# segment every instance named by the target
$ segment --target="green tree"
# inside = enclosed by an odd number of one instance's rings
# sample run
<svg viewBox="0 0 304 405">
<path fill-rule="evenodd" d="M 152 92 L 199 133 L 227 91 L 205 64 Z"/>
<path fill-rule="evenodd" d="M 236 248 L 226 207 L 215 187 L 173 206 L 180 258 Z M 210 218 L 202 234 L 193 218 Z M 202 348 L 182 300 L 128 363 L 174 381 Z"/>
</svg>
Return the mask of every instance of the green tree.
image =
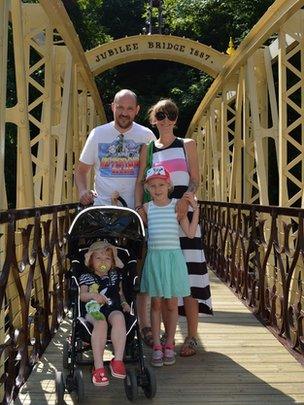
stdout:
<svg viewBox="0 0 304 405">
<path fill-rule="evenodd" d="M 211 46 L 220 51 L 224 52 L 227 48 L 230 35 L 235 39 L 236 43 L 240 42 L 271 5 L 275 0 L 266 0 L 262 1 L 258 0 L 164 0 L 164 12 L 167 26 L 169 27 L 171 33 L 180 36 L 185 36 Z"/>
<path fill-rule="evenodd" d="M 114 68 L 98 77 L 97 81 L 109 120 L 111 117 L 110 105 L 114 93 L 122 88 L 130 88 L 138 94 L 142 109 L 138 119 L 147 125 L 146 117 L 148 107 L 160 98 L 170 97 L 178 103 L 181 117 L 177 130 L 177 134 L 184 135 L 192 117 L 212 81 L 207 74 L 180 64 L 171 62 L 150 60 L 130 63 Z M 163 0 L 163 6 L 166 32 L 179 36 L 184 36 L 201 42 L 223 52 L 227 49 L 230 35 L 238 44 L 273 2 L 273 0 L 214 0 Z M 148 1 L 140 0 L 80 0 L 64 1 L 76 10 L 69 12 L 86 50 L 108 40 L 141 33 L 146 21 Z"/>
</svg>

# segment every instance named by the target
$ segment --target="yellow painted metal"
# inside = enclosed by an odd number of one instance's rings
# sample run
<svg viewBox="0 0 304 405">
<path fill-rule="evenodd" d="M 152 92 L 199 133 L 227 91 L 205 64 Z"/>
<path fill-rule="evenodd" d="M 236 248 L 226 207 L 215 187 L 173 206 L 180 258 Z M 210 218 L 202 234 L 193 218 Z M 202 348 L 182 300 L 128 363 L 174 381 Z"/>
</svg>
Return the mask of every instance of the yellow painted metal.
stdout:
<svg viewBox="0 0 304 405">
<path fill-rule="evenodd" d="M 38 0 L 45 11 L 53 25 L 58 31 L 62 37 L 66 46 L 69 48 L 73 58 L 78 65 L 85 84 L 87 87 L 94 101 L 95 107 L 100 117 L 101 121 L 106 121 L 106 118 L 102 103 L 91 71 L 86 59 L 85 55 L 77 34 L 61 0 Z"/>
<path fill-rule="evenodd" d="M 226 52 L 229 56 L 234 54 L 236 49 L 235 48 L 234 42 L 232 37 L 230 37 L 228 48 L 227 48 Z"/>
<path fill-rule="evenodd" d="M 19 0 L 0 2 L 1 34 L 0 49 L 1 54 L 0 71 L 1 76 L 0 85 L 1 96 L 0 115 L 0 174 L 0 208 L 7 208 L 4 175 L 4 161 L 10 158 L 5 152 L 5 141 L 6 123 L 12 123 L 16 125 L 18 135 L 17 156 L 17 208 L 48 205 L 78 200 L 73 178 L 74 165 L 78 160 L 80 151 L 92 126 L 105 121 L 105 114 L 95 82 L 74 29 L 60 1 L 45 2 L 44 8 L 39 4 L 24 3 Z M 6 87 L 8 32 L 10 23 L 12 27 L 14 44 L 17 104 L 10 108 L 6 108 L 5 102 L 7 91 Z M 57 13 L 61 14 L 57 19 Z"/>
<path fill-rule="evenodd" d="M 8 29 L 8 17 L 9 9 L 8 0 L 0 1 L 0 70 L 0 210 L 7 209 L 7 201 L 4 172 L 5 152 L 5 143 L 6 101 L 6 93 L 7 71 L 7 51 Z"/>
<path fill-rule="evenodd" d="M 300 202 L 301 207 L 304 207 L 303 191 L 304 187 L 304 144 L 303 133 L 304 125 L 303 120 L 304 102 L 303 98 L 304 86 L 304 42 L 303 38 L 304 32 L 304 12 L 303 10 L 280 28 L 279 39 L 278 70 L 279 70 L 279 131 L 279 188 L 280 192 L 279 199 L 281 205 L 291 206 Z M 286 33 L 293 39 L 293 46 L 286 48 L 285 43 Z M 300 64 L 295 61 L 296 55 L 300 61 Z"/>
<path fill-rule="evenodd" d="M 206 72 L 211 76 L 215 77 L 219 74 L 228 58 L 228 56 L 215 50 L 210 47 L 195 41 L 189 39 L 168 35 L 162 35 L 157 34 L 153 35 L 140 35 L 127 37 L 106 43 L 86 52 L 86 56 L 92 72 L 97 75 L 118 65 L 134 61 L 142 60 L 157 59 L 167 60 L 185 64 Z"/>
<path fill-rule="evenodd" d="M 214 184 L 209 186 L 208 197 L 213 200 L 218 200 L 217 177 L 209 174 L 217 172 L 219 163 L 221 168 L 221 177 L 220 194 L 223 201 L 269 204 L 270 195 L 277 186 L 279 194 L 277 203 L 282 206 L 303 206 L 304 172 L 303 110 L 304 46 L 303 39 L 304 11 L 299 9 L 304 5 L 304 1 L 277 0 L 256 25 L 226 63 L 223 69 L 214 81 L 195 114 L 187 132 L 187 136 L 202 130 L 210 140 L 206 139 L 206 145 L 219 136 L 216 128 L 220 119 L 221 135 L 220 162 L 208 160 L 202 177 L 210 179 Z M 220 111 L 214 108 L 214 103 L 220 97 L 222 101 Z M 269 183 L 270 178 L 272 183 L 277 169 L 278 185 Z M 204 116 L 205 128 L 200 127 Z M 278 39 L 275 38 L 274 32 L 278 32 Z M 274 78 L 274 74 L 278 79 L 278 84 Z M 215 190 L 210 196 L 210 189 Z M 270 198 L 275 199 L 275 192 Z M 269 166 L 270 162 L 272 166 L 270 171 Z"/>
<path fill-rule="evenodd" d="M 25 37 L 24 22 L 22 14 L 22 6 L 19 0 L 11 0 L 11 8 L 13 32 L 15 65 L 17 96 L 17 104 L 13 116 L 18 129 L 17 154 L 17 181 L 16 200 L 17 207 L 34 207 L 33 179 L 33 174 L 31 156 L 30 134 L 29 117 L 28 92 L 26 77 L 27 63 L 26 56 L 26 51 L 22 45 Z"/>
<path fill-rule="evenodd" d="M 6 108 L 3 102 L 0 107 L 1 121 L 0 125 L 1 207 L 7 208 L 4 184 L 5 123 L 11 122 L 17 125 L 18 133 L 17 207 L 77 201 L 77 194 L 73 182 L 74 165 L 78 158 L 89 131 L 99 122 L 104 122 L 105 115 L 93 76 L 119 64 L 145 59 L 163 59 L 183 63 L 205 71 L 216 78 L 194 116 L 187 134 L 194 137 L 200 146 L 201 193 L 202 197 L 227 201 L 269 204 L 269 166 L 270 154 L 275 152 L 278 163 L 279 191 L 279 204 L 284 206 L 303 205 L 304 175 L 303 142 L 293 136 L 302 124 L 302 102 L 297 95 L 303 93 L 303 68 L 296 66 L 293 59 L 303 60 L 303 11 L 298 9 L 304 4 L 304 0 L 277 0 L 251 31 L 235 52 L 229 56 L 220 53 L 204 45 L 185 38 L 157 35 L 140 35 L 116 40 L 84 53 L 70 20 L 60 0 L 41 0 L 39 4 L 22 3 L 18 0 L 1 2 L 1 82 L 0 89 L 3 100 L 6 89 L 6 71 L 7 35 L 9 20 L 11 14 L 14 34 L 18 102 L 15 107 Z M 288 81 L 291 74 L 298 79 L 292 86 Z M 274 79 L 274 71 L 279 79 L 279 86 Z M 275 32 L 279 32 L 278 39 L 271 37 Z M 36 63 L 30 65 L 33 55 Z"/>
<path fill-rule="evenodd" d="M 191 122 L 187 133 L 191 134 L 200 119 L 201 114 L 208 108 L 212 100 L 217 94 L 229 79 L 246 61 L 259 47 L 263 46 L 264 42 L 275 32 L 279 30 L 279 27 L 291 17 L 298 10 L 304 5 L 304 0 L 277 0 L 268 10 L 255 26 L 253 28 L 237 49 L 234 55 L 231 56 L 225 64 L 222 70 L 212 84 L 197 110 Z"/>
</svg>

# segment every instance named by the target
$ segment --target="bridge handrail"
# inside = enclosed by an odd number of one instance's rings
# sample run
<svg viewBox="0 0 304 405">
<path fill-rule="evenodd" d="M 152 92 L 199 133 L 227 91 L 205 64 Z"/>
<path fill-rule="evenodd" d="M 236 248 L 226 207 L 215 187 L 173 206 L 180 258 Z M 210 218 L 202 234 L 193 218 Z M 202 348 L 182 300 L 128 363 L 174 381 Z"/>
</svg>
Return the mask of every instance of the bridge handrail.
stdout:
<svg viewBox="0 0 304 405">
<path fill-rule="evenodd" d="M 304 249 L 304 210 L 299 208 L 290 208 L 219 202 L 200 201 L 201 209 L 201 223 L 207 263 L 215 272 L 253 312 L 292 353 L 304 365 L 303 306 L 303 282 L 304 270 L 302 257 Z"/>
<path fill-rule="evenodd" d="M 77 212 L 79 205 L 75 203 L 34 208 L 0 211 L 0 303 L 1 307 L 0 316 L 0 402 L 4 404 L 10 403 L 17 395 L 20 387 L 26 380 L 32 368 L 44 351 L 57 330 L 61 320 L 66 311 L 68 286 L 64 274 L 68 266 L 66 254 L 67 250 L 65 236 L 73 219 Z"/>
</svg>

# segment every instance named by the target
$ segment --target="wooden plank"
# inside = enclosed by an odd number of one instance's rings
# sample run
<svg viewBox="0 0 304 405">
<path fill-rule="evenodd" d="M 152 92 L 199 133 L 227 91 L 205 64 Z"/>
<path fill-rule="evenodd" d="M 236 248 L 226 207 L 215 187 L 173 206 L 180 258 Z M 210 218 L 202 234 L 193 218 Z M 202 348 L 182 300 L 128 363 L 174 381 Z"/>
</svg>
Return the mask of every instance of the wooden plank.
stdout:
<svg viewBox="0 0 304 405">
<path fill-rule="evenodd" d="M 176 365 L 155 370 L 157 378 L 157 394 L 153 401 L 146 399 L 140 389 L 138 404 L 164 405 L 181 403 L 196 404 L 237 405 L 270 404 L 287 405 L 304 403 L 303 385 L 304 381 L 304 369 L 295 359 L 274 337 L 266 328 L 262 326 L 232 292 L 211 273 L 213 297 L 215 316 L 201 318 L 199 324 L 200 347 L 197 355 L 190 358 L 177 358 Z M 70 322 L 66 319 L 28 381 L 22 388 L 18 400 L 14 403 L 26 405 L 55 404 L 54 374 L 56 369 L 62 370 L 62 359 L 61 355 L 62 343 L 69 333 Z M 91 385 L 90 367 L 83 367 L 86 396 L 86 405 L 95 404 L 99 401 L 106 405 L 130 403 L 126 399 L 122 381 L 112 378 L 109 386 L 104 388 Z M 176 338 L 177 352 L 186 333 L 185 318 L 180 318 Z M 65 400 L 67 404 L 74 404 L 76 398 L 66 393 Z M 146 349 L 146 362 L 149 362 L 150 350 Z"/>
</svg>

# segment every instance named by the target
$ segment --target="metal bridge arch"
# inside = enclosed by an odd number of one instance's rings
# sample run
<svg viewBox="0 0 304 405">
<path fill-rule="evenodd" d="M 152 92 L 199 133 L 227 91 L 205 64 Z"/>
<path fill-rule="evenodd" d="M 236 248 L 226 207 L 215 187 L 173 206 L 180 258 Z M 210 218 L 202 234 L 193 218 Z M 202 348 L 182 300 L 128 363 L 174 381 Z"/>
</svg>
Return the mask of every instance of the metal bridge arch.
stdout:
<svg viewBox="0 0 304 405">
<path fill-rule="evenodd" d="M 76 201 L 77 196 L 73 182 L 73 169 L 89 130 L 98 122 L 105 122 L 105 115 L 93 76 L 118 64 L 134 60 L 155 58 L 176 61 L 204 70 L 216 79 L 201 103 L 191 122 L 187 135 L 196 139 L 199 146 L 201 173 L 200 198 L 212 200 L 267 204 L 273 202 L 283 206 L 303 206 L 304 172 L 304 142 L 302 138 L 303 120 L 303 55 L 303 0 L 277 0 L 250 32 L 233 56 L 229 57 L 194 41 L 173 36 L 141 35 L 110 42 L 85 53 L 81 46 L 73 26 L 60 0 L 40 0 L 40 4 L 23 3 L 19 0 L 5 0 L 0 3 L 1 24 L 0 29 L 1 74 L 0 137 L 0 189 L 1 195 L 0 208 L 7 208 L 4 169 L 6 123 L 14 123 L 17 128 L 17 207 L 38 206 Z M 10 24 L 13 30 L 17 102 L 13 107 L 6 107 L 8 28 Z M 273 165 L 277 178 L 272 183 L 270 165 L 273 156 L 276 161 Z M 274 184 L 278 191 L 278 199 L 269 199 Z M 29 88 L 35 88 L 36 98 L 29 99 Z M 30 66 L 30 56 L 34 52 L 36 56 L 36 62 Z"/>
<path fill-rule="evenodd" d="M 106 43 L 86 52 L 86 57 L 92 72 L 96 75 L 116 66 L 125 63 L 142 60 L 159 59 L 177 62 L 199 69 L 209 74 L 210 76 L 215 77 L 221 72 L 224 64 L 227 60 L 228 56 L 213 49 L 213 48 L 192 40 L 175 36 L 154 34 L 156 35 L 140 35 L 127 37 Z"/>
</svg>

